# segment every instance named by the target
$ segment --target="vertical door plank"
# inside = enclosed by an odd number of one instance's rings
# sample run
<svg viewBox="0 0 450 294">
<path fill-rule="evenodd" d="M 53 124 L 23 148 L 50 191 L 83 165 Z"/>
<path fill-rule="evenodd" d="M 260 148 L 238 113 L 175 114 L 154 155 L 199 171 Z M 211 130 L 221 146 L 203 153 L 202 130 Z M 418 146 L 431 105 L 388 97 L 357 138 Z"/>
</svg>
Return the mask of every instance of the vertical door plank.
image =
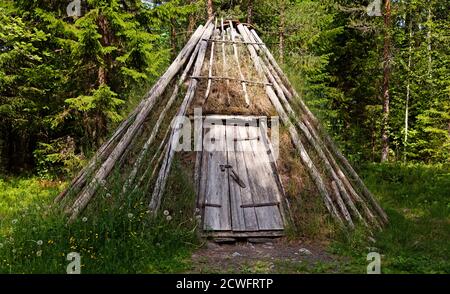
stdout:
<svg viewBox="0 0 450 294">
<path fill-rule="evenodd" d="M 254 207 L 246 208 L 240 206 L 244 204 L 253 204 L 251 192 L 248 182 L 249 182 L 243 154 L 239 139 L 239 125 L 235 126 L 227 126 L 227 138 L 231 148 L 228 149 L 229 162 L 233 167 L 233 169 L 245 185 L 245 188 L 242 187 L 230 177 L 230 195 L 232 211 L 232 217 L 233 231 L 254 231 L 258 230 L 258 226 Z"/>
<path fill-rule="evenodd" d="M 250 126 L 247 130 L 248 135 L 252 149 L 254 161 L 254 168 L 256 178 L 254 182 L 255 186 L 255 193 L 259 194 L 257 199 L 259 204 L 277 203 L 280 197 L 279 195 L 280 191 L 274 177 L 266 147 L 264 144 L 261 131 L 259 127 Z M 255 207 L 258 217 L 259 229 L 262 230 L 279 230 L 283 229 L 283 223 L 279 207 L 279 205 L 270 205 L 266 206 Z"/>
<path fill-rule="evenodd" d="M 224 231 L 231 230 L 231 224 L 229 199 L 228 170 L 222 171 L 220 167 L 222 165 L 227 165 L 225 127 L 220 124 L 211 125 L 210 138 L 214 138 L 214 142 L 212 143 L 216 149 L 210 152 L 205 150 L 204 152 L 208 154 L 207 181 L 206 186 L 204 222 L 204 230 Z"/>
</svg>

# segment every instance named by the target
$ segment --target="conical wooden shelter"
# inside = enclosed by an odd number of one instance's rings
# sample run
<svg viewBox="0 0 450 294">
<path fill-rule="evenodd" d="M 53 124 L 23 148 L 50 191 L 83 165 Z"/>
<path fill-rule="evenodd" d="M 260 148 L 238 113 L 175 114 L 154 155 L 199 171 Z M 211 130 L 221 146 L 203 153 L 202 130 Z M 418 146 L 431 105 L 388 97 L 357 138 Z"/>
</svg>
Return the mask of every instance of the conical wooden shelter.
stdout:
<svg viewBox="0 0 450 294">
<path fill-rule="evenodd" d="M 194 141 L 196 150 L 195 183 L 197 190 L 197 207 L 201 211 L 203 230 L 222 237 L 276 236 L 282 234 L 284 226 L 291 213 L 277 169 L 277 162 L 269 136 L 271 126 L 267 117 L 278 116 L 289 136 L 298 157 L 330 214 L 339 223 L 352 229 L 357 223 L 380 228 L 388 222 L 387 216 L 355 171 L 296 92 L 278 64 L 254 29 L 238 22 L 210 19 L 205 25 L 198 28 L 165 73 L 152 88 L 138 106 L 103 145 L 89 163 L 73 180 L 69 187 L 57 197 L 56 202 L 63 201 L 71 220 L 76 219 L 99 192 L 100 188 L 109 184 L 114 170 L 119 170 L 122 177 L 124 195 L 142 187 L 147 188 L 150 211 L 157 213 L 163 197 L 174 157 L 183 132 L 181 117 L 193 116 L 195 137 L 204 139 Z M 205 148 L 206 141 L 222 148 L 212 150 Z"/>
</svg>

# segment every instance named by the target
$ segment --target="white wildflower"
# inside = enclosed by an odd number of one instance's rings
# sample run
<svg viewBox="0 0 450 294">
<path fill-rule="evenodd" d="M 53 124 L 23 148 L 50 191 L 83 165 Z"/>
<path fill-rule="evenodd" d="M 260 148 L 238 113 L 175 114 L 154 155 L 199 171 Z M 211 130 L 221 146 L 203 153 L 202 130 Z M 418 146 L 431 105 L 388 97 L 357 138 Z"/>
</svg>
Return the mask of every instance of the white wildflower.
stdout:
<svg viewBox="0 0 450 294">
<path fill-rule="evenodd" d="M 83 217 L 82 220 L 82 222 L 87 222 L 88 218 L 87 217 Z"/>
<path fill-rule="evenodd" d="M 36 252 L 36 254 L 38 257 L 42 256 L 42 250 L 40 250 Z"/>
<path fill-rule="evenodd" d="M 165 215 L 163 216 L 169 216 L 170 212 L 168 210 L 164 210 L 163 214 Z"/>
<path fill-rule="evenodd" d="M 128 213 L 128 215 L 127 215 L 129 219 L 132 219 L 134 217 L 133 213 Z"/>
<path fill-rule="evenodd" d="M 42 246 L 43 245 L 43 241 L 41 240 L 39 240 L 35 243 L 39 246 Z"/>
<path fill-rule="evenodd" d="M 168 215 L 166 218 L 167 221 L 171 221 L 172 220 L 172 216 Z"/>
<path fill-rule="evenodd" d="M 14 225 L 17 224 L 18 220 L 19 219 L 13 219 L 11 223 Z"/>
</svg>

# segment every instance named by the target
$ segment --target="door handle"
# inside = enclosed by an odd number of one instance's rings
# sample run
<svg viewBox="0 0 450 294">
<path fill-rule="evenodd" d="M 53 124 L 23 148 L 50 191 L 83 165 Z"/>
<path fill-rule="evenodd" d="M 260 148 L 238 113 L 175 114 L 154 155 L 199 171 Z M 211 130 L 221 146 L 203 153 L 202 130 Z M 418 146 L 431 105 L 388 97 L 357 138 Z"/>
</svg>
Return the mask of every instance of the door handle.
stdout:
<svg viewBox="0 0 450 294">
<path fill-rule="evenodd" d="M 240 178 L 234 170 L 232 166 L 228 164 L 226 165 L 220 165 L 220 168 L 223 173 L 224 171 L 225 173 L 226 169 L 230 169 L 231 173 L 230 175 L 233 180 L 242 188 L 246 188 L 246 186 L 245 184 Z"/>
</svg>

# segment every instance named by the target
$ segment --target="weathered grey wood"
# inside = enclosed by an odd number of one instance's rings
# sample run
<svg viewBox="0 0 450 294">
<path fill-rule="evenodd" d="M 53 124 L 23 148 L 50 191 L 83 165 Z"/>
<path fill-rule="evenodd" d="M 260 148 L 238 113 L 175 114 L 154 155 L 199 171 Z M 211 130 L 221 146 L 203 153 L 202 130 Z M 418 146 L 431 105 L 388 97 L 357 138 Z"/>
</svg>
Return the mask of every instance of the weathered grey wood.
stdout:
<svg viewBox="0 0 450 294">
<path fill-rule="evenodd" d="M 156 102 L 157 98 L 161 95 L 167 86 L 189 58 L 197 43 L 198 43 L 206 29 L 199 27 L 166 72 L 153 87 L 147 95 L 142 107 L 131 125 L 109 156 L 103 163 L 97 171 L 93 179 L 81 192 L 79 196 L 71 208 L 72 214 L 69 219 L 69 222 L 74 221 L 79 214 L 86 206 L 97 190 L 99 183 L 103 182 L 113 169 L 115 164 L 130 143 L 142 124 L 145 120 Z M 211 28 L 208 24 L 207 28 Z"/>
<path fill-rule="evenodd" d="M 200 48 L 200 43 L 198 43 L 189 61 L 179 79 L 175 87 L 171 96 L 161 112 L 153 128 L 152 132 L 142 148 L 142 149 L 135 162 L 128 178 L 123 188 L 123 193 L 125 193 L 133 183 L 136 177 L 138 170 L 142 165 L 142 162 L 146 155 L 150 147 L 154 141 L 165 118 L 167 113 L 172 106 L 176 99 L 179 93 L 181 87 L 185 81 L 188 73 L 191 69 Z"/>
<path fill-rule="evenodd" d="M 268 202 L 266 203 L 261 203 L 251 204 L 241 205 L 242 208 L 253 207 L 263 207 L 272 206 L 276 206 L 280 205 L 280 202 Z"/>
<path fill-rule="evenodd" d="M 278 64 L 273 56 L 270 51 L 265 44 L 264 44 L 260 46 L 260 47 L 276 71 L 278 73 L 284 84 L 288 85 L 290 83 L 288 79 L 281 68 Z M 255 30 L 252 29 L 250 32 L 256 41 L 260 43 L 263 43 L 259 36 L 258 35 Z M 295 95 L 293 92 L 294 89 L 290 87 L 291 93 L 290 97 L 294 96 Z"/>
<path fill-rule="evenodd" d="M 344 186 L 347 191 L 349 192 L 352 197 L 359 205 L 363 210 L 365 215 L 369 221 L 371 223 L 380 228 L 380 225 L 375 217 L 365 202 L 361 198 L 355 190 L 345 174 L 343 172 L 341 168 L 338 164 L 326 145 L 323 142 L 316 132 L 314 128 L 308 128 L 309 131 L 311 131 L 311 134 L 318 143 L 317 144 L 322 147 L 323 151 L 326 155 L 329 160 L 329 162 L 335 171 L 340 180 Z M 363 222 L 367 225 L 366 223 L 363 218 Z M 356 208 L 352 207 L 352 211 Z M 361 219 L 361 215 L 357 216 Z"/>
<path fill-rule="evenodd" d="M 338 175 L 334 168 L 330 163 L 323 149 L 324 144 L 314 136 L 310 132 L 300 119 L 299 120 L 286 98 L 283 91 L 274 77 L 266 64 L 262 62 L 263 69 L 266 75 L 272 83 L 279 97 L 282 101 L 290 116 L 296 118 L 296 122 L 298 126 L 311 145 L 314 147 L 321 160 L 334 182 L 334 185 L 338 188 L 338 192 L 334 191 L 335 200 L 339 205 L 342 214 L 352 228 L 354 226 L 353 222 L 348 213 L 347 206 L 349 207 L 353 215 L 367 225 L 366 222 L 356 207 L 346 189 L 349 189 L 348 185 L 346 186 Z M 368 216 L 370 220 L 370 212 L 368 213 L 367 207 L 364 207 L 364 203 L 360 203 Z M 344 200 L 346 205 L 343 205 L 342 197 Z M 355 192 L 350 187 L 350 192 Z"/>
<path fill-rule="evenodd" d="M 247 228 L 245 218 L 244 209 L 241 208 L 242 202 L 242 197 L 247 197 L 244 194 L 249 192 L 248 188 L 243 188 L 240 186 L 233 180 L 229 177 L 230 195 L 231 208 L 232 224 L 232 231 L 241 231 L 252 230 L 257 229 L 256 216 L 253 210 L 253 215 L 249 216 L 250 217 L 249 222 L 250 228 Z M 247 174 L 240 171 L 238 166 L 240 158 L 235 146 L 237 141 L 233 140 L 236 138 L 236 126 L 228 124 L 226 126 L 227 151 L 228 159 L 228 163 L 233 167 L 233 171 L 237 173 L 242 181 L 246 184 L 248 183 Z"/>
<path fill-rule="evenodd" d="M 335 201 L 340 209 L 340 211 L 343 217 L 351 228 L 354 228 L 354 224 L 349 212 L 343 200 L 342 199 L 340 192 L 337 186 L 335 181 L 332 181 L 331 183 L 332 191 L 331 195 L 335 195 L 334 196 Z"/>
<path fill-rule="evenodd" d="M 116 141 L 122 137 L 125 132 L 127 128 L 132 122 L 136 116 L 138 107 L 128 116 L 128 118 L 121 123 L 114 133 L 99 149 L 89 162 L 87 166 L 83 168 L 71 182 L 67 188 L 65 189 L 55 198 L 54 203 L 60 202 L 67 194 L 74 193 L 80 190 L 85 184 L 89 173 L 94 169 L 95 165 L 109 155 L 112 147 Z M 144 101 L 141 101 L 139 105 L 143 104 Z"/>
<path fill-rule="evenodd" d="M 196 158 L 194 170 L 194 181 L 197 195 L 200 195 L 200 183 L 202 164 L 202 158 L 203 158 L 201 150 L 202 149 L 203 137 L 203 119 L 201 115 L 197 113 L 196 114 L 196 110 L 194 110 L 194 126 L 196 127 L 194 130 L 194 138 L 196 138 L 194 144 L 194 150 L 196 154 Z M 198 201 L 197 204 L 199 203 Z"/>
<path fill-rule="evenodd" d="M 293 93 L 289 92 L 285 86 L 284 85 L 285 80 L 286 82 L 287 77 L 283 75 L 283 79 L 282 81 L 280 76 L 278 76 L 278 71 L 274 69 L 277 67 L 283 74 L 283 72 L 279 66 L 276 62 L 273 56 L 266 46 L 261 40 L 254 30 L 250 31 L 247 27 L 243 26 L 248 36 L 253 40 L 259 43 L 256 49 L 259 49 L 259 52 L 263 52 L 265 54 L 261 54 L 263 59 L 270 65 L 270 68 L 274 70 L 277 74 L 273 76 L 275 76 L 278 82 L 281 86 L 283 90 L 283 91 L 288 99 L 290 99 L 293 97 Z M 275 62 L 275 66 L 271 65 Z"/>
<path fill-rule="evenodd" d="M 170 132 L 170 126 L 166 131 L 164 136 L 159 145 L 152 158 L 148 164 L 147 167 L 139 179 L 135 184 L 133 189 L 132 192 L 133 193 L 140 187 L 144 179 L 150 175 L 150 181 L 152 177 L 150 171 L 156 167 L 161 163 L 160 159 L 165 150 L 165 145 L 166 147 L 168 143 L 168 139 Z M 172 121 L 169 125 L 169 126 L 172 125 Z M 158 158 L 157 162 L 154 161 Z M 158 153 L 160 156 L 158 157 Z"/>
<path fill-rule="evenodd" d="M 335 200 L 340 208 L 342 214 L 350 226 L 355 227 L 346 206 L 342 198 L 346 201 L 345 202 L 350 208 L 353 214 L 362 221 L 364 222 L 363 218 L 350 197 L 344 185 L 334 170 L 323 150 L 321 142 L 315 140 L 308 129 L 296 115 L 286 98 L 282 89 L 277 82 L 265 63 L 261 61 L 260 65 L 265 74 L 274 86 L 275 91 L 283 103 L 289 115 L 295 119 L 299 128 L 310 144 L 315 150 L 333 180 L 333 188 Z M 253 40 L 246 30 L 243 33 L 245 39 Z M 338 188 L 338 192 L 334 191 L 334 186 Z"/>
<path fill-rule="evenodd" d="M 292 123 L 289 117 L 283 108 L 279 100 L 272 87 L 266 85 L 266 92 L 273 105 L 281 119 L 288 129 L 291 136 L 291 140 L 298 151 L 301 159 L 304 165 L 307 169 L 320 194 L 321 195 L 328 210 L 335 219 L 342 223 L 343 221 L 337 210 L 327 189 L 323 179 L 320 173 L 307 152 L 300 140 L 298 132 Z M 259 73 L 267 82 L 267 79 L 263 71 L 259 57 L 252 45 L 248 45 L 248 48 L 256 69 Z M 247 36 L 245 31 L 241 31 L 242 36 Z"/>
<path fill-rule="evenodd" d="M 244 203 L 244 205 L 254 205 L 260 203 L 268 202 L 269 197 L 266 190 L 262 188 L 261 181 L 265 180 L 263 172 L 261 170 L 262 167 L 257 157 L 259 152 L 254 152 L 252 142 L 255 140 L 245 140 L 248 138 L 252 138 L 257 134 L 249 134 L 248 129 L 254 129 L 253 125 L 249 127 L 243 126 L 237 128 L 239 136 L 236 140 L 241 142 L 243 154 L 248 176 L 248 188 L 250 189 L 252 196 L 252 203 Z M 258 222 L 258 230 L 264 230 L 273 225 L 273 217 L 274 211 L 269 209 L 266 207 L 258 207 L 252 206 L 255 210 Z"/>
<path fill-rule="evenodd" d="M 155 214 L 159 208 L 162 196 L 165 190 L 167 179 L 169 175 L 175 151 L 174 147 L 178 144 L 180 136 L 180 123 L 177 121 L 173 127 L 169 141 L 169 147 L 166 153 L 151 197 L 149 208 Z M 194 97 L 198 84 L 197 80 L 193 79 L 191 81 L 185 97 L 180 107 L 176 117 L 181 118 L 185 116 L 186 112 Z M 193 71 L 194 75 L 198 75 L 201 71 L 205 56 L 207 46 L 207 42 L 201 40 L 201 45 Z M 203 38 L 208 38 L 211 36 L 214 26 L 213 24 L 209 24 L 203 34 Z"/>
<path fill-rule="evenodd" d="M 273 171 L 283 199 L 279 199 L 280 203 L 284 203 L 280 209 L 281 211 L 284 222 L 286 224 L 288 219 L 293 222 L 292 214 L 289 201 L 280 176 L 278 172 L 277 158 L 275 158 L 275 153 L 271 142 L 267 136 L 268 132 L 267 122 L 267 118 L 263 117 L 265 118 L 260 119 L 260 124 L 261 130 L 264 135 L 262 136 L 264 144 L 267 150 L 269 150 L 268 154 Z"/>
<path fill-rule="evenodd" d="M 252 148 L 252 154 L 253 158 L 252 162 L 246 162 L 250 181 L 249 185 L 253 188 L 254 198 L 254 204 L 258 205 L 264 203 L 279 202 L 281 195 L 270 167 L 270 161 L 261 138 L 258 140 L 252 140 L 248 141 Z M 255 209 L 258 219 L 258 225 L 260 230 L 280 230 L 284 228 L 281 214 L 279 206 L 257 206 Z M 246 129 L 248 137 L 253 138 L 262 136 L 258 127 L 251 126 L 247 127 L 240 127 Z M 246 152 L 245 153 L 250 154 L 250 152 Z"/>
<path fill-rule="evenodd" d="M 199 172 L 199 191 L 198 195 L 197 206 L 201 211 L 201 215 L 204 216 L 204 211 L 203 206 L 205 202 L 205 198 L 207 181 L 207 176 L 209 173 L 208 168 L 209 164 L 208 159 L 209 161 L 209 153 L 204 150 L 203 147 L 203 139 L 202 142 L 202 151 L 200 152 L 202 157 L 201 164 Z M 203 125 L 202 128 L 202 133 L 204 130 L 204 137 L 209 136 L 210 129 L 207 129 L 203 130 Z M 203 216 L 202 221 L 202 223 L 204 218 Z"/>
<path fill-rule="evenodd" d="M 270 238 L 275 238 L 284 236 L 284 231 L 280 230 L 281 231 L 266 231 L 244 232 L 228 232 L 226 231 L 222 232 L 218 231 L 218 232 L 213 231 L 209 232 L 203 232 L 202 235 L 203 237 L 222 238 L 259 238 L 257 237 L 265 238 L 263 237 Z"/>
<path fill-rule="evenodd" d="M 228 69 L 227 59 L 226 55 L 225 46 L 226 36 L 226 32 L 224 29 L 224 21 L 222 17 L 221 21 L 222 41 L 224 41 L 222 44 L 222 75 L 225 76 L 227 75 Z M 230 86 L 229 80 L 225 80 L 226 82 L 226 101 L 227 105 L 230 105 L 230 96 L 229 92 Z"/>
<path fill-rule="evenodd" d="M 259 81 L 245 80 L 234 78 L 228 77 L 210 76 L 191 76 L 191 78 L 195 79 L 199 79 L 218 80 L 237 81 L 242 83 L 258 85 L 262 85 L 263 86 L 268 85 L 272 85 L 271 83 L 267 83 Z"/>
<path fill-rule="evenodd" d="M 262 58 L 263 61 L 266 65 L 268 69 L 272 75 L 275 79 L 278 84 L 281 88 L 284 94 L 290 102 L 291 99 L 292 101 L 292 95 L 283 83 L 281 79 L 276 71 L 266 56 L 263 55 Z M 248 28 L 247 31 L 248 33 Z"/>
<path fill-rule="evenodd" d="M 311 141 L 311 134 L 317 142 L 312 145 L 316 147 L 319 154 L 336 183 L 344 199 L 354 215 L 365 223 L 365 221 L 353 202 L 349 194 L 350 193 L 362 207 L 366 215 L 371 222 L 376 224 L 376 221 L 367 206 L 356 193 L 347 178 L 343 173 L 339 166 L 334 160 L 334 158 L 328 150 L 327 146 L 333 145 L 331 138 L 323 132 L 321 132 L 328 144 L 323 144 L 316 132 L 315 128 L 311 124 L 307 118 L 318 124 L 318 121 L 309 110 L 300 98 L 300 105 L 307 117 L 303 116 L 302 118 L 305 124 L 300 120 L 298 120 L 300 126 L 310 141 Z M 280 76 L 292 91 L 294 95 L 298 97 L 298 95 L 289 82 L 289 81 L 277 64 L 275 60 L 265 46 L 261 46 L 265 52 L 269 60 L 272 60 L 272 64 L 268 67 L 273 78 L 278 77 L 278 81 L 272 81 L 270 82 L 280 85 Z M 379 210 L 380 215 L 384 213 L 384 212 L 365 187 L 366 191 L 362 193 L 370 194 L 367 198 L 371 201 L 376 210 Z M 341 154 L 341 158 L 345 165 L 348 164 L 347 168 L 353 169 L 346 159 Z M 282 91 L 288 98 L 292 98 L 292 94 L 288 96 L 287 90 L 280 86 Z M 339 158 L 340 151 L 334 146 L 330 146 L 336 148 L 335 153 Z M 360 181 L 359 185 L 360 185 L 364 191 L 365 184 Z M 256 33 L 252 32 L 256 39 L 256 40 L 260 40 Z M 291 115 L 294 117 L 299 117 L 291 110 Z M 354 172 L 353 176 L 359 179 L 359 176 Z M 317 125 L 318 130 L 323 129 Z M 285 103 L 289 104 L 286 98 Z M 328 158 L 332 163 L 328 162 Z M 333 167 L 336 171 L 336 174 L 333 169 Z M 280 96 L 279 90 L 278 95 Z"/>
<path fill-rule="evenodd" d="M 209 114 L 211 115 L 201 116 L 201 117 L 210 121 L 215 121 L 220 122 L 225 121 L 229 124 L 234 124 L 243 125 L 246 123 L 253 123 L 256 121 L 264 119 L 267 120 L 267 116 L 251 116 L 231 115 Z M 190 120 L 192 121 L 196 117 L 190 116 Z"/>
<path fill-rule="evenodd" d="M 202 172 L 201 178 L 208 178 L 203 180 L 201 186 L 206 186 L 204 212 L 204 221 L 203 226 L 204 230 L 219 230 L 228 231 L 222 224 L 226 222 L 224 208 L 228 203 L 232 205 L 227 207 L 231 213 L 231 231 L 236 232 L 243 232 L 259 230 L 282 230 L 284 226 L 279 204 L 281 197 L 265 146 L 262 135 L 257 133 L 259 129 L 257 126 L 251 127 L 252 131 L 248 132 L 245 123 L 249 123 L 249 117 L 244 117 L 241 121 L 235 120 L 236 125 L 226 120 L 227 126 L 221 126 L 225 122 L 222 116 L 215 116 L 211 118 L 207 118 L 209 122 L 216 122 L 215 127 L 209 132 L 216 132 L 205 136 L 205 145 L 207 139 L 212 136 L 216 137 L 215 144 L 219 144 L 223 140 L 218 139 L 217 130 L 219 125 L 226 129 L 225 138 L 227 159 L 225 163 L 231 167 L 222 172 L 219 167 L 221 163 L 216 159 L 224 152 L 213 152 L 208 155 L 209 164 L 206 171 Z M 245 188 L 237 184 L 234 180 L 230 179 L 229 170 L 236 173 L 241 181 L 245 184 Z M 227 188 L 226 184 L 229 184 L 229 199 L 226 195 L 219 200 L 216 195 L 226 194 L 222 191 Z M 222 173 L 227 173 L 226 183 L 219 177 Z M 216 145 L 219 150 L 224 150 L 223 145 Z M 223 164 L 225 158 L 219 157 Z M 275 205 L 268 205 L 268 203 L 275 203 Z M 209 153 L 205 149 L 204 154 Z M 253 124 L 257 121 L 253 119 Z M 254 137 L 255 139 L 247 140 Z M 227 202 L 223 202 L 225 198 Z"/>
<path fill-rule="evenodd" d="M 209 152 L 207 181 L 205 197 L 205 205 L 212 204 L 220 205 L 220 207 L 206 206 L 204 210 L 204 230 L 225 231 L 232 229 L 230 212 L 229 181 L 228 169 L 222 170 L 220 165 L 228 165 L 226 147 L 226 128 L 221 124 L 216 124 L 211 126 L 210 133 L 214 139 L 214 145 L 217 151 Z"/>
<path fill-rule="evenodd" d="M 241 80 L 245 80 L 245 78 L 242 72 L 241 66 L 240 64 L 238 50 L 236 44 L 233 44 L 234 55 L 235 61 L 237 65 L 238 70 L 240 77 Z M 250 101 L 249 96 L 247 91 L 247 87 L 245 82 L 241 82 L 242 87 L 246 104 L 248 108 L 250 105 Z M 234 43 L 235 39 L 235 29 L 234 31 L 233 25 L 231 21 L 229 21 L 230 27 L 231 39 Z"/>
<path fill-rule="evenodd" d="M 322 149 L 320 142 L 316 141 L 302 121 L 297 118 L 295 113 L 291 107 L 284 94 L 281 88 L 275 80 L 266 66 L 263 61 L 261 64 L 264 71 L 266 75 L 273 84 L 278 96 L 283 103 L 288 113 L 295 121 L 297 125 L 307 139 L 310 144 L 315 150 L 324 166 L 326 170 L 333 180 L 334 184 L 339 188 L 339 192 L 334 191 L 335 200 L 340 208 L 342 214 L 347 221 L 350 227 L 354 227 L 353 221 L 349 214 L 346 206 L 347 204 L 349 206 L 353 214 L 362 221 L 364 222 L 364 220 L 360 213 L 357 209 L 346 190 L 344 185 L 340 179 L 337 175 L 330 163 L 327 157 Z M 342 197 L 345 201 L 346 205 L 344 205 L 343 205 Z"/>
<path fill-rule="evenodd" d="M 211 51 L 210 56 L 208 73 L 208 77 L 212 77 L 213 66 L 214 58 L 215 43 L 213 42 L 211 45 Z M 206 102 L 209 96 L 211 88 L 212 80 L 213 79 L 208 79 L 206 92 L 205 93 L 205 97 L 204 102 Z M 217 18 L 215 21 L 213 37 L 211 38 L 215 38 L 216 36 L 217 22 Z M 205 40 L 208 41 L 208 40 L 209 39 Z"/>
<path fill-rule="evenodd" d="M 252 192 L 248 185 L 249 181 L 250 183 L 249 176 L 247 169 L 244 153 L 247 148 L 243 145 L 243 141 L 239 139 L 242 133 L 244 133 L 240 131 L 244 124 L 240 124 L 233 127 L 234 142 L 233 146 L 234 148 L 234 155 L 236 159 L 235 166 L 235 170 L 243 182 L 247 184 L 247 188 L 242 188 L 238 185 L 234 185 L 239 188 L 241 201 L 240 199 L 240 204 L 254 204 L 253 199 Z M 255 209 L 254 207 L 250 207 L 246 208 L 242 208 L 242 212 L 244 217 L 245 230 L 249 231 L 258 230 L 259 227 Z M 247 147 L 248 152 L 249 147 Z"/>
<path fill-rule="evenodd" d="M 264 43 L 250 42 L 252 43 L 248 42 L 236 41 L 224 40 L 210 39 L 208 40 L 204 40 L 206 41 L 214 43 L 231 44 L 237 44 L 237 45 L 241 44 L 245 45 L 250 44 L 262 45 Z"/>
</svg>

